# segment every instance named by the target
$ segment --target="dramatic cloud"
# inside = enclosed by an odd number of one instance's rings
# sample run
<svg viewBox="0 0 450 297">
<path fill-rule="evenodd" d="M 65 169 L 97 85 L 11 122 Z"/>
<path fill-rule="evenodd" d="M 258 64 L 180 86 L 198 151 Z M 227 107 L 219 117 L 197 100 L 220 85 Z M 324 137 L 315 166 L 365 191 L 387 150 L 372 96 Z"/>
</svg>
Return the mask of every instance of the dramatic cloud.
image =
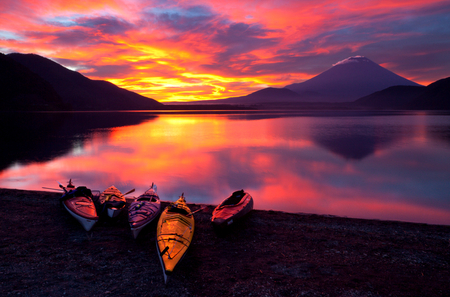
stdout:
<svg viewBox="0 0 450 297">
<path fill-rule="evenodd" d="M 113 35 L 124 34 L 129 30 L 133 28 L 133 25 L 123 20 L 111 16 L 109 17 L 98 17 L 92 18 L 84 17 L 76 20 L 76 23 L 80 26 L 90 28 L 95 30 L 103 34 L 109 34 Z"/>
<path fill-rule="evenodd" d="M 362 55 L 400 75 L 425 85 L 450 75 L 450 3 L 446 1 L 357 1 L 352 0 L 342 3 L 328 0 L 286 1 L 261 0 L 247 1 L 229 0 L 225 1 L 207 0 L 184 1 L 128 0 L 69 1 L 65 0 L 3 0 L 0 6 L 0 52 L 32 52 L 52 59 L 93 79 L 105 79 L 120 86 L 161 101 L 212 99 L 244 95 L 268 86 L 282 87 L 289 84 L 306 80 L 326 70 L 335 63 L 352 55 Z"/>
<path fill-rule="evenodd" d="M 216 16 L 207 6 L 194 6 L 192 7 L 175 7 L 164 9 L 159 8 L 149 9 L 144 15 L 145 18 L 151 20 L 155 26 L 156 26 L 160 29 L 171 30 L 179 33 L 196 32 L 200 32 L 204 33 L 214 28 L 214 24 L 211 24 Z"/>
</svg>

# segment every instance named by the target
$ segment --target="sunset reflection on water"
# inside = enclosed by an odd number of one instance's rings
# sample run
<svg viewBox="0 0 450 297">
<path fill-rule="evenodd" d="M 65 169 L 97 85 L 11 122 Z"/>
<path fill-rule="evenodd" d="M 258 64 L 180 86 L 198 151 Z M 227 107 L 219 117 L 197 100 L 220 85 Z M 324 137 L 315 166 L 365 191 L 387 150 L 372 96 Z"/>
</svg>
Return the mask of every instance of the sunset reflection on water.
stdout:
<svg viewBox="0 0 450 297">
<path fill-rule="evenodd" d="M 136 195 L 144 191 L 154 182 L 158 185 L 158 191 L 162 200 L 174 201 L 183 191 L 189 203 L 217 204 L 234 190 L 245 189 L 254 197 L 256 209 L 275 210 L 354 217 L 445 224 L 450 224 L 450 143 L 449 138 L 450 117 L 414 114 L 389 116 L 303 116 L 164 114 L 147 118 L 140 123 L 108 128 L 93 128 L 82 138 L 79 134 L 64 135 L 71 143 L 71 148 L 48 160 L 22 163 L 19 159 L 0 172 L 0 187 L 41 190 L 42 186 L 51 187 L 72 178 L 77 185 L 85 185 L 93 189 L 102 190 L 113 184 L 124 192 L 136 187 Z"/>
</svg>

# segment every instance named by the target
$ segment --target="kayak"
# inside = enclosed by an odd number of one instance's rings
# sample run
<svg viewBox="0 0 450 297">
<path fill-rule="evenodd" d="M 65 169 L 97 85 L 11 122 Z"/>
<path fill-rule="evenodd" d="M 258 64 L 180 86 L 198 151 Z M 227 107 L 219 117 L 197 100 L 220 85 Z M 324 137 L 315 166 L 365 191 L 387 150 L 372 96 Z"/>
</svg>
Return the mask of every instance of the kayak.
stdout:
<svg viewBox="0 0 450 297">
<path fill-rule="evenodd" d="M 232 195 L 227 198 L 218 205 L 213 211 L 211 220 L 214 227 L 218 227 L 219 229 L 223 229 L 232 224 L 246 215 L 253 209 L 253 198 L 248 193 L 243 190 L 232 192 Z"/>
<path fill-rule="evenodd" d="M 124 195 L 114 186 L 110 186 L 110 187 L 103 191 L 100 196 L 99 201 L 103 206 L 103 210 L 105 211 L 106 209 L 107 214 L 110 218 L 114 218 L 118 216 L 122 211 L 125 207 L 126 203 L 126 199 Z"/>
<path fill-rule="evenodd" d="M 132 234 L 135 239 L 143 228 L 150 223 L 159 215 L 161 208 L 161 204 L 160 199 L 156 191 L 156 185 L 152 184 L 150 188 L 131 203 L 128 209 L 128 219 Z"/>
<path fill-rule="evenodd" d="M 70 182 L 67 189 L 61 186 L 64 189 L 65 193 L 60 199 L 61 203 L 65 208 L 76 220 L 80 222 L 83 227 L 86 231 L 90 231 L 97 222 L 99 220 L 93 199 L 94 198 L 91 190 L 83 186 L 75 188 Z"/>
<path fill-rule="evenodd" d="M 167 278 L 173 271 L 176 265 L 178 264 L 185 254 L 192 240 L 194 232 L 194 218 L 189 208 L 186 203 L 185 197 L 182 194 L 178 200 L 166 208 L 162 213 L 159 219 L 157 227 L 157 238 L 156 242 L 157 250 L 163 271 L 165 284 L 167 282 Z"/>
</svg>

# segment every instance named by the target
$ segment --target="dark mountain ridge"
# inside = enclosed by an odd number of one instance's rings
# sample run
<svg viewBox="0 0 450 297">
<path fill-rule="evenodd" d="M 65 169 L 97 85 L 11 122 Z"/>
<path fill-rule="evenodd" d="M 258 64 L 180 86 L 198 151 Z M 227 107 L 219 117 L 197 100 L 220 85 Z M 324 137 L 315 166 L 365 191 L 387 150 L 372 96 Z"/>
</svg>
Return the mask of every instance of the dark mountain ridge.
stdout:
<svg viewBox="0 0 450 297">
<path fill-rule="evenodd" d="M 299 94 L 288 89 L 278 88 L 269 87 L 269 88 L 262 89 L 245 96 L 226 98 L 227 99 L 210 100 L 206 100 L 198 101 L 195 103 L 214 104 L 258 104 L 262 103 L 291 102 L 296 102 L 302 99 Z"/>
<path fill-rule="evenodd" d="M 450 77 L 448 77 L 437 81 L 427 86 L 423 93 L 411 100 L 409 107 L 412 109 L 433 109 L 450 110 Z"/>
<path fill-rule="evenodd" d="M 407 105 L 410 102 L 425 91 L 426 87 L 420 86 L 393 86 L 363 97 L 357 100 L 352 103 L 354 106 L 358 106 L 363 108 L 374 109 L 404 109 Z"/>
<path fill-rule="evenodd" d="M 394 86 L 361 98 L 352 103 L 353 106 L 357 106 L 361 108 L 372 109 L 387 109 L 410 110 L 450 110 L 450 77 L 436 81 L 425 87 L 403 86 Z"/>
<path fill-rule="evenodd" d="M 133 92 L 126 90 L 106 81 L 96 80 L 92 80 L 75 71 L 70 70 L 57 63 L 38 55 L 13 53 L 6 56 L 10 58 L 24 66 L 50 84 L 56 92 L 62 99 L 64 103 L 70 105 L 70 109 L 75 110 L 135 110 L 158 109 L 164 106 L 155 100 L 145 97 Z"/>
<path fill-rule="evenodd" d="M 62 98 L 57 93 L 51 85 L 51 84 L 19 63 L 0 52 L 0 110 L 21 110 L 25 111 L 44 110 L 54 110 L 67 109 L 69 106 L 63 102 Z"/>
</svg>

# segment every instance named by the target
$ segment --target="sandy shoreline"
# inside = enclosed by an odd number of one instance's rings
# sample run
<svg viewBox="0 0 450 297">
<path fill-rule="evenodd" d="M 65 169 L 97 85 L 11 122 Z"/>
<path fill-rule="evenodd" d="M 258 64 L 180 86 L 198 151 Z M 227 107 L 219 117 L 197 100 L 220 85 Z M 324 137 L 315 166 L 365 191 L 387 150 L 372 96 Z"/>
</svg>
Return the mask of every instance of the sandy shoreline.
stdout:
<svg viewBox="0 0 450 297">
<path fill-rule="evenodd" d="M 128 227 L 126 213 L 115 220 L 102 220 L 88 233 L 58 203 L 59 193 L 0 189 L 0 215 L 1 229 L 0 261 L 1 296 L 254 296 L 448 296 L 450 289 L 450 226 L 356 219 L 256 210 L 244 221 L 228 233 L 220 236 L 215 233 L 210 223 L 213 206 L 209 206 L 195 215 L 196 228 L 193 241 L 184 259 L 177 267 L 168 284 L 164 285 L 155 243 L 156 224 L 150 225 L 134 240 Z M 199 209 L 200 205 L 189 204 L 192 210 Z"/>
</svg>

